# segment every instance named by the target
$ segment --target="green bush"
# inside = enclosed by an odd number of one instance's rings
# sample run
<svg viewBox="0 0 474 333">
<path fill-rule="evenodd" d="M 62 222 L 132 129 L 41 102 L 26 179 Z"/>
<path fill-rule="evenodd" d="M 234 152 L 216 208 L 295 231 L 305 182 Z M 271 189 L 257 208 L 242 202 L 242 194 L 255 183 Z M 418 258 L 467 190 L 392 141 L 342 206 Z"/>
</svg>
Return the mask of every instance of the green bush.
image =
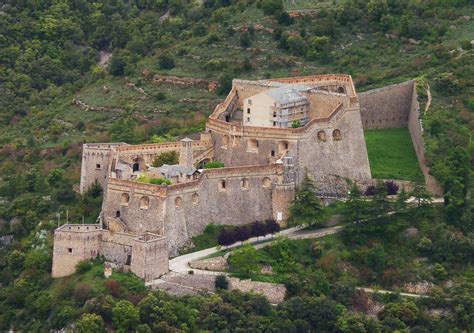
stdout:
<svg viewBox="0 0 474 333">
<path fill-rule="evenodd" d="M 218 289 L 223 290 L 227 290 L 229 285 L 229 283 L 227 277 L 224 275 L 220 275 L 216 277 L 215 282 L 215 288 Z"/>
<path fill-rule="evenodd" d="M 160 69 L 168 69 L 166 70 L 172 69 L 175 67 L 175 63 L 174 58 L 170 55 L 166 54 L 162 54 L 158 59 L 158 62 Z"/>
<path fill-rule="evenodd" d="M 154 167 L 160 167 L 165 164 L 170 165 L 174 165 L 179 163 L 179 155 L 177 151 L 167 151 L 169 152 L 164 152 L 154 158 L 152 165 Z"/>
<path fill-rule="evenodd" d="M 204 169 L 207 169 L 220 168 L 224 167 L 224 163 L 219 161 L 212 161 L 210 162 L 209 162 L 204 165 Z"/>
</svg>

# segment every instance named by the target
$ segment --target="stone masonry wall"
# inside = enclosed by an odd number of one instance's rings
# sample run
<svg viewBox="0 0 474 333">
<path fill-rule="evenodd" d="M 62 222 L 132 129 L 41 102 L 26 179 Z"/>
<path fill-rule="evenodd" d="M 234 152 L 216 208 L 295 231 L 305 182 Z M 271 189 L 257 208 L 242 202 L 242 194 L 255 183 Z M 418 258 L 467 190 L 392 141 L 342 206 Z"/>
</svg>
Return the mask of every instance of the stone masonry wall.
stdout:
<svg viewBox="0 0 474 333">
<path fill-rule="evenodd" d="M 418 101 L 417 97 L 416 86 L 413 90 L 409 119 L 408 123 L 408 127 L 414 147 L 418 160 L 419 164 L 424 176 L 427 190 L 434 195 L 442 196 L 443 192 L 442 188 L 432 175 L 430 175 L 428 166 L 426 165 L 425 154 L 425 148 L 423 138 L 423 130 L 422 121 L 420 118 L 420 110 Z"/>
<path fill-rule="evenodd" d="M 169 240 L 168 246 L 171 256 L 176 255 L 178 249 L 191 237 L 202 233 L 206 225 L 213 223 L 217 224 L 240 225 L 249 223 L 259 220 L 264 220 L 272 218 L 272 188 L 271 184 L 277 180 L 274 172 L 265 170 L 252 172 L 225 172 L 222 168 L 222 174 L 208 174 L 204 180 L 194 187 L 188 187 L 174 191 L 169 191 L 165 202 L 165 230 L 164 234 Z M 264 178 L 271 180 L 269 184 L 264 185 Z M 222 182 L 225 182 L 225 189 L 222 189 Z"/>
<path fill-rule="evenodd" d="M 411 107 L 414 85 L 414 81 L 408 81 L 398 84 L 392 85 L 377 89 L 372 90 L 358 94 L 359 98 L 362 122 L 364 129 L 391 128 L 407 127 Z"/>
<path fill-rule="evenodd" d="M 57 229 L 54 234 L 53 264 L 52 267 L 52 276 L 56 278 L 70 275 L 74 273 L 76 269 L 76 265 L 81 261 L 94 258 L 99 254 L 101 238 L 100 226 L 96 223 L 91 225 L 64 225 Z"/>
<path fill-rule="evenodd" d="M 122 145 L 119 143 L 109 143 L 105 144 L 83 144 L 81 172 L 80 191 L 82 193 L 86 192 L 91 185 L 97 180 L 104 190 L 105 189 L 109 163 L 110 160 L 112 147 Z"/>
</svg>

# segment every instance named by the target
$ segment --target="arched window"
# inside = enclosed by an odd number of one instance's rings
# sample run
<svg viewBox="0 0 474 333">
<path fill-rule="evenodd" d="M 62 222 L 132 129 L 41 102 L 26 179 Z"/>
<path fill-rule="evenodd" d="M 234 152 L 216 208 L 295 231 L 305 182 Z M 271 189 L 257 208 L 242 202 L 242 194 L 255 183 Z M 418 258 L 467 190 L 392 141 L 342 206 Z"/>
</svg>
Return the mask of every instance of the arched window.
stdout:
<svg viewBox="0 0 474 333">
<path fill-rule="evenodd" d="M 341 131 L 339 129 L 335 129 L 333 132 L 333 140 L 337 141 L 342 139 Z"/>
<path fill-rule="evenodd" d="M 280 156 L 288 151 L 289 147 L 289 142 L 287 141 L 280 141 L 278 144 L 278 153 Z"/>
<path fill-rule="evenodd" d="M 262 186 L 265 188 L 271 188 L 272 184 L 272 182 L 270 178 L 266 177 L 265 177 L 262 182 Z"/>
<path fill-rule="evenodd" d="M 182 206 L 183 201 L 181 197 L 176 197 L 175 202 L 176 209 L 177 208 L 181 208 Z"/>
<path fill-rule="evenodd" d="M 228 135 L 224 135 L 223 138 L 223 146 L 227 148 L 229 144 L 230 139 Z"/>
<path fill-rule="evenodd" d="M 249 187 L 249 180 L 246 178 L 242 178 L 240 184 L 241 182 L 241 188 L 244 189 L 248 189 Z"/>
<path fill-rule="evenodd" d="M 199 204 L 199 195 L 196 193 L 195 192 L 192 196 L 192 203 L 195 205 Z"/>
<path fill-rule="evenodd" d="M 219 186 L 218 186 L 220 191 L 225 191 L 226 189 L 226 181 L 224 180 L 220 180 L 219 182 Z"/>
<path fill-rule="evenodd" d="M 120 201 L 121 205 L 128 205 L 129 201 L 129 194 L 127 193 L 123 193 L 121 196 L 121 197 Z"/>
<path fill-rule="evenodd" d="M 147 196 L 143 196 L 142 198 L 141 196 L 140 203 L 140 209 L 148 209 L 149 207 L 149 198 Z"/>
<path fill-rule="evenodd" d="M 255 139 L 250 139 L 248 142 L 248 150 L 251 151 L 255 152 L 258 151 L 259 144 L 257 140 Z"/>
<path fill-rule="evenodd" d="M 317 135 L 319 140 L 322 141 L 326 141 L 326 135 L 325 131 L 322 130 L 318 132 Z"/>
<path fill-rule="evenodd" d="M 343 94 L 345 93 L 345 91 L 344 87 L 340 86 L 339 88 L 338 86 L 337 92 Z"/>
</svg>

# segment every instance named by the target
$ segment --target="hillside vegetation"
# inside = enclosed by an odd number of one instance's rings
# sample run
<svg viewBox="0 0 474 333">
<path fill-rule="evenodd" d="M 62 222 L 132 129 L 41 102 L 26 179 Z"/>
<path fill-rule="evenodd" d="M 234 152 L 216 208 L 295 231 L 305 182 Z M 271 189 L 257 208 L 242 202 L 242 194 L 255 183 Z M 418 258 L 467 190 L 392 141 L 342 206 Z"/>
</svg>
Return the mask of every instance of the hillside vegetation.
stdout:
<svg viewBox="0 0 474 333">
<path fill-rule="evenodd" d="M 76 323 L 78 332 L 103 331 L 105 327 L 129 331 L 187 331 L 225 329 L 292 331 L 379 331 L 411 328 L 423 331 L 473 330 L 472 269 L 464 267 L 472 262 L 472 255 L 459 265 L 450 265 L 457 252 L 472 253 L 474 222 L 472 203 L 473 127 L 474 97 L 473 27 L 474 7 L 470 0 L 339 0 L 335 1 L 277 0 L 182 0 L 26 1 L 4 0 L 0 8 L 0 235 L 13 235 L 12 245 L 0 245 L 0 330 L 47 331 Z M 75 191 L 80 175 L 81 144 L 85 142 L 125 141 L 131 143 L 171 140 L 203 129 L 206 117 L 226 94 L 234 77 L 256 79 L 322 73 L 351 73 L 359 91 L 416 78 L 422 88 L 430 86 L 434 101 L 423 120 L 428 163 L 433 174 L 444 187 L 445 203 L 436 214 L 435 227 L 417 226 L 430 242 L 444 241 L 439 255 L 427 254 L 433 264 L 441 263 L 452 281 L 457 302 L 440 320 L 406 303 L 396 300 L 378 320 L 370 319 L 364 311 L 354 312 L 347 298 L 337 297 L 326 289 L 307 292 L 303 286 L 277 310 L 260 297 L 223 292 L 208 298 L 198 297 L 179 299 L 160 294 L 151 295 L 123 280 L 105 288 L 97 266 L 86 268 L 71 279 L 53 281 L 51 277 L 52 232 L 59 221 L 94 222 L 100 209 L 102 189 L 95 185 L 83 196 Z M 376 235 L 366 243 L 371 260 L 352 263 L 362 271 L 384 256 L 389 264 L 396 254 L 397 237 L 390 238 L 387 245 Z M 209 90 L 207 85 L 160 83 L 158 74 L 217 81 L 217 89 Z M 431 218 L 407 215 L 405 226 L 412 226 L 415 218 L 428 225 Z M 359 281 L 376 283 L 384 277 L 381 270 Z M 382 228 L 399 231 L 398 224 L 387 223 Z M 63 282 L 66 286 L 62 292 L 52 292 Z M 311 275 L 308 284 L 323 278 Z M 352 251 L 352 247 L 341 247 L 343 254 Z M 326 246 L 340 248 L 337 241 Z"/>
</svg>

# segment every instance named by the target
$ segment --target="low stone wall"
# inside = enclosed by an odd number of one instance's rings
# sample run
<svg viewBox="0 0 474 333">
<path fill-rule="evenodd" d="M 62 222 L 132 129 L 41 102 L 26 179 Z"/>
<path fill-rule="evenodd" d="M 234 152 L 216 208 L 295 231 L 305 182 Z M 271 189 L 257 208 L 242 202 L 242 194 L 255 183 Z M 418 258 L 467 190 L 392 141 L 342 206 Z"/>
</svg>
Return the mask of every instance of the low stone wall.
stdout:
<svg viewBox="0 0 474 333">
<path fill-rule="evenodd" d="M 235 289 L 239 290 L 243 292 L 251 292 L 258 293 L 263 295 L 269 299 L 270 303 L 274 304 L 278 304 L 282 302 L 286 294 L 286 289 L 284 285 L 264 282 L 260 282 L 249 280 L 241 280 L 237 278 L 229 278 L 229 289 L 231 290 Z"/>
<path fill-rule="evenodd" d="M 189 263 L 190 267 L 196 269 L 204 270 L 217 271 L 223 271 L 227 269 L 228 267 L 227 260 L 223 257 L 217 257 L 213 258 L 205 259 L 193 261 Z"/>
</svg>

